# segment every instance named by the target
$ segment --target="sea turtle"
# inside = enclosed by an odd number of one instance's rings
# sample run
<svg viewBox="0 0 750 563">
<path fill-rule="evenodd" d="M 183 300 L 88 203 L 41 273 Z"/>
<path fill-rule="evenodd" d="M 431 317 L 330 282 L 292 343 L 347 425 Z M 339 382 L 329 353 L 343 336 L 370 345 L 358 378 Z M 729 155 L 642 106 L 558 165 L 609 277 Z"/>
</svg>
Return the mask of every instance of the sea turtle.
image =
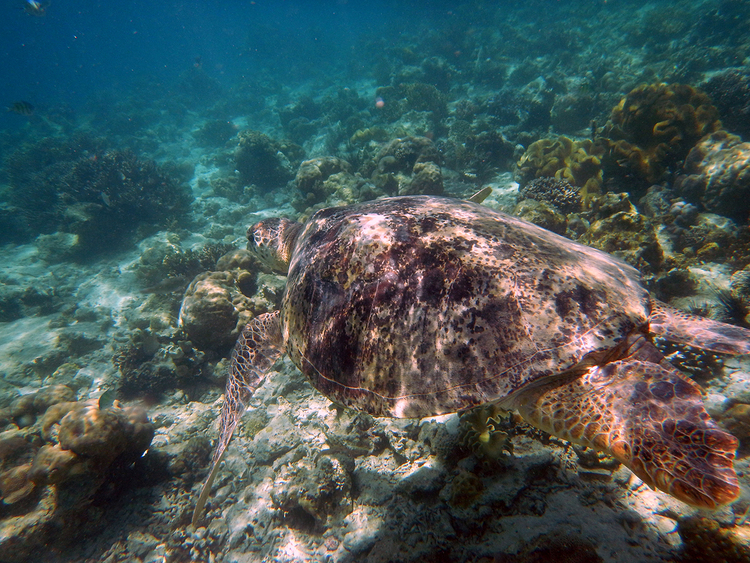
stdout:
<svg viewBox="0 0 750 563">
<path fill-rule="evenodd" d="M 304 225 L 284 219 L 267 219 L 248 229 L 249 248 L 276 271 L 288 274 L 280 311 L 260 315 L 246 325 L 234 349 L 212 467 L 194 512 L 193 523 L 197 523 L 225 449 L 252 393 L 281 354 L 285 352 L 316 388 L 336 402 L 377 416 L 422 417 L 455 412 L 493 401 L 507 409 L 516 409 L 527 422 L 555 436 L 611 454 L 647 483 L 695 506 L 713 508 L 732 502 L 740 491 L 733 463 L 738 440 L 718 427 L 704 410 L 700 388 L 665 360 L 649 338 L 653 334 L 709 350 L 732 354 L 750 354 L 750 331 L 681 313 L 650 297 L 637 270 L 614 257 L 473 202 L 431 196 L 406 196 L 317 211 Z"/>
</svg>

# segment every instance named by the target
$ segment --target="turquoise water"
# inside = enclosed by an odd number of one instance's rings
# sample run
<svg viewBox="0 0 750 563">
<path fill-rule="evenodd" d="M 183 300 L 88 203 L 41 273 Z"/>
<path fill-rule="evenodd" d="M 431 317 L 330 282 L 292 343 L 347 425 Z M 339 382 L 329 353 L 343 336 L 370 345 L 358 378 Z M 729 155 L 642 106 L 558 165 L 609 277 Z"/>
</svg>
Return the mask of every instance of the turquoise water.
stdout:
<svg viewBox="0 0 750 563">
<path fill-rule="evenodd" d="M 279 308 L 287 279 L 246 252 L 248 226 L 276 215 L 304 222 L 319 209 L 393 196 L 436 195 L 467 199 L 485 187 L 493 188 L 481 205 L 528 220 L 569 239 L 605 251 L 636 268 L 651 296 L 690 313 L 748 329 L 750 307 L 750 139 L 749 3 L 738 0 L 694 2 L 575 1 L 485 2 L 237 2 L 35 2 L 7 1 L 0 24 L 2 69 L 0 131 L 0 562 L 45 561 L 537 561 L 566 556 L 571 561 L 745 560 L 747 499 L 704 513 L 648 485 L 612 457 L 577 448 L 493 407 L 421 420 L 376 417 L 332 403 L 313 387 L 287 357 L 277 362 L 259 386 L 225 455 L 197 528 L 190 519 L 210 466 L 232 347 L 245 322 Z M 672 344 L 657 336 L 655 346 L 699 387 L 708 413 L 740 442 L 733 466 L 746 486 L 750 409 L 747 358 L 700 350 L 705 341 Z"/>
</svg>

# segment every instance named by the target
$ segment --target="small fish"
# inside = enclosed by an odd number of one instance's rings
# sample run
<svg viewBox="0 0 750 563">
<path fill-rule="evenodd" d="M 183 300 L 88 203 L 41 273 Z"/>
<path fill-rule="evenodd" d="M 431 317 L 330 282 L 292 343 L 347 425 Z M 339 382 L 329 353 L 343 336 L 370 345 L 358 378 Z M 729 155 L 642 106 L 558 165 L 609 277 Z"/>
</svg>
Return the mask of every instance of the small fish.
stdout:
<svg viewBox="0 0 750 563">
<path fill-rule="evenodd" d="M 24 101 L 19 101 L 13 103 L 7 107 L 7 111 L 15 113 L 20 115 L 29 116 L 33 114 L 35 109 L 31 103 Z"/>
<path fill-rule="evenodd" d="M 492 193 L 492 189 L 490 186 L 486 186 L 472 196 L 467 200 L 475 203 L 480 204 Z"/>
<path fill-rule="evenodd" d="M 112 389 L 108 389 L 100 396 L 98 404 L 99 410 L 103 410 L 107 408 L 113 407 L 117 407 L 116 392 Z"/>
<path fill-rule="evenodd" d="M 37 17 L 42 17 L 46 15 L 46 11 L 50 4 L 50 2 L 40 2 L 37 0 L 24 0 L 24 9 L 27 14 Z"/>
<path fill-rule="evenodd" d="M 105 192 L 101 192 L 101 198 L 103 202 L 106 206 L 111 208 L 112 207 L 111 200 L 107 194 Z"/>
</svg>

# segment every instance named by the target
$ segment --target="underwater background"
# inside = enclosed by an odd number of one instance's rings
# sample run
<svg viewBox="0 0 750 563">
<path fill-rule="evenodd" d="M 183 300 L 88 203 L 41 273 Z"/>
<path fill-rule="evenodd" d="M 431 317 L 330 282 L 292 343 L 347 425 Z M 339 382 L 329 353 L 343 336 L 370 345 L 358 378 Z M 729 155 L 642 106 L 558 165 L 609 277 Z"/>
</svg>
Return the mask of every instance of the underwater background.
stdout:
<svg viewBox="0 0 750 563">
<path fill-rule="evenodd" d="M 85 2 L 7 0 L 0 21 L 1 93 L 0 154 L 0 561 L 177 562 L 325 561 L 329 562 L 750 561 L 749 498 L 712 513 L 698 511 L 648 487 L 617 461 L 569 445 L 491 407 L 424 420 L 381 419 L 337 407 L 312 387 L 286 358 L 258 389 L 222 464 L 200 528 L 190 526 L 191 513 L 210 462 L 231 348 L 246 321 L 278 307 L 286 279 L 265 269 L 246 251 L 246 227 L 270 215 L 304 220 L 318 209 L 395 195 L 428 194 L 467 198 L 487 185 L 493 192 L 483 203 L 614 255 L 639 268 L 652 295 L 684 310 L 749 328 L 750 323 L 750 1 L 528 0 L 524 2 L 330 1 Z M 735 466 L 746 489 L 750 435 L 750 366 L 743 360 L 658 341 L 667 357 L 704 389 L 707 412 L 741 441 Z"/>
</svg>

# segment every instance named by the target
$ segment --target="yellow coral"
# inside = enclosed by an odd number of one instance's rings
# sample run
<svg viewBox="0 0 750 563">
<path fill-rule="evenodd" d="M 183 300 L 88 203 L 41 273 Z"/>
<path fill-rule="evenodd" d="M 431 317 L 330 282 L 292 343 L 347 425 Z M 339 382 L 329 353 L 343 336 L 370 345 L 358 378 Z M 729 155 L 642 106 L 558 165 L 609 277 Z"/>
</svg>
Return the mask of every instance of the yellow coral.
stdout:
<svg viewBox="0 0 750 563">
<path fill-rule="evenodd" d="M 479 456 L 489 460 L 499 460 L 505 452 L 512 453 L 513 447 L 509 435 L 500 429 L 502 415 L 506 413 L 496 405 L 490 404 L 477 407 L 461 415 L 461 422 L 464 427 L 463 438 L 467 443 Z"/>
<path fill-rule="evenodd" d="M 601 167 L 601 159 L 605 149 L 589 140 L 576 141 L 564 136 L 560 136 L 555 139 L 541 139 L 531 144 L 518 162 L 522 183 L 541 177 L 553 177 L 557 179 L 563 179 L 580 188 L 582 198 L 586 203 L 591 195 L 599 193 L 603 177 Z"/>
<path fill-rule="evenodd" d="M 717 109 L 713 106 L 709 97 L 701 91 L 690 86 L 681 84 L 644 84 L 630 91 L 612 111 L 610 120 L 604 128 L 604 137 L 597 141 L 608 151 L 605 167 L 623 175 L 635 176 L 650 183 L 659 181 L 668 168 L 685 157 L 698 140 L 721 127 Z"/>
<path fill-rule="evenodd" d="M 367 128 L 359 129 L 350 137 L 350 144 L 365 144 L 371 141 L 376 141 L 383 142 L 387 140 L 388 136 L 387 132 L 383 129 L 379 127 L 371 127 Z"/>
</svg>

